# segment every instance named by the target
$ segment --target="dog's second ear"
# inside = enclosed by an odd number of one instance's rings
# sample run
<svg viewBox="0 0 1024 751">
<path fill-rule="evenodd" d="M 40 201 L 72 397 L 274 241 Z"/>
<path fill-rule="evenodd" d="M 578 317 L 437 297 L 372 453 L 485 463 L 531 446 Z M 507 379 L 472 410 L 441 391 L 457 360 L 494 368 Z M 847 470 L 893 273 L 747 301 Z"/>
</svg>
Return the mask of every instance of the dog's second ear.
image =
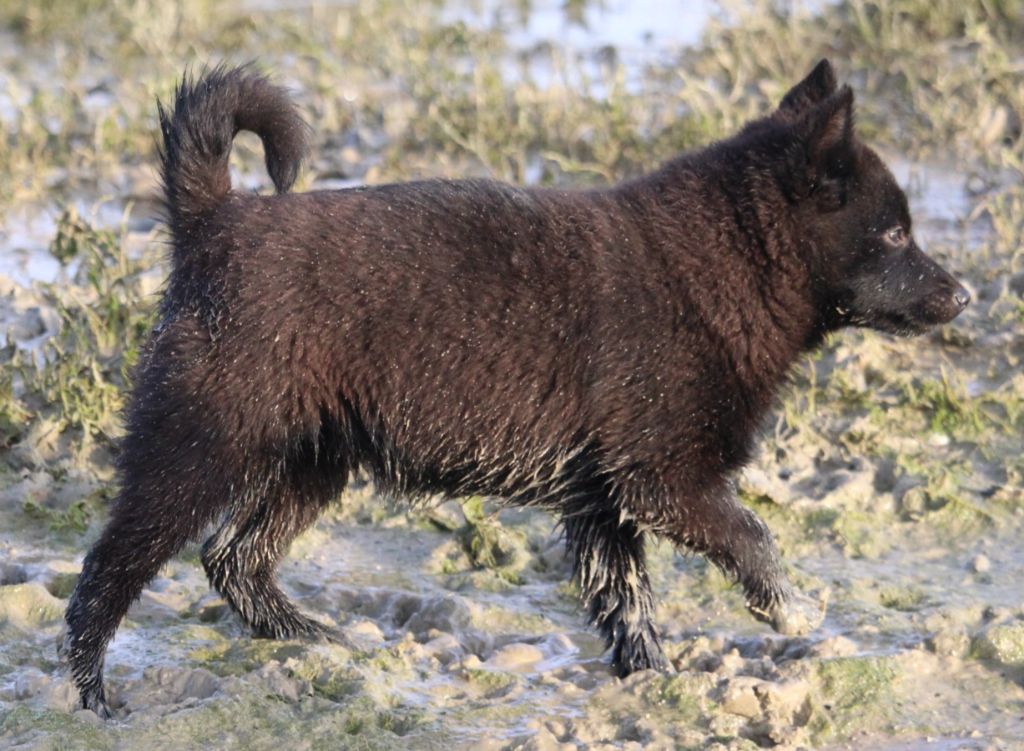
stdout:
<svg viewBox="0 0 1024 751">
<path fill-rule="evenodd" d="M 809 74 L 806 78 L 792 88 L 783 98 L 778 108 L 777 115 L 782 118 L 793 118 L 797 117 L 835 93 L 837 84 L 835 74 L 831 63 L 826 59 L 822 59 Z"/>
</svg>

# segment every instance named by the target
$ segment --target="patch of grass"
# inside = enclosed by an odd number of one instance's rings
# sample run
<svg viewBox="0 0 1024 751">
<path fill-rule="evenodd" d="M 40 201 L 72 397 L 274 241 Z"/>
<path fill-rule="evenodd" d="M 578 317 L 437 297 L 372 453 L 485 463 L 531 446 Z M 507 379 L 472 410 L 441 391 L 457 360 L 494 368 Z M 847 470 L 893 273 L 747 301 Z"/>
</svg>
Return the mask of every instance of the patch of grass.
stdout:
<svg viewBox="0 0 1024 751">
<path fill-rule="evenodd" d="M 648 701 L 657 704 L 668 704 L 672 709 L 672 721 L 690 724 L 697 723 L 713 702 L 706 697 L 714 682 L 707 674 L 684 671 L 674 675 L 660 676 L 651 685 L 650 692 L 647 696 Z"/>
<path fill-rule="evenodd" d="M 466 680 L 478 687 L 487 695 L 496 694 L 506 689 L 517 682 L 516 676 L 510 673 L 477 668 L 478 669 L 468 669 L 465 674 Z"/>
<path fill-rule="evenodd" d="M 71 717 L 64 711 L 35 709 L 22 702 L 12 707 L 0 720 L 0 735 L 9 738 L 32 732 L 48 734 L 48 747 L 63 749 L 94 749 L 98 751 L 117 748 L 118 744 L 115 738 L 105 733 L 103 728 L 77 718 Z"/>
<path fill-rule="evenodd" d="M 816 542 L 823 535 L 829 535 L 843 525 L 843 514 L 841 510 L 824 506 L 796 508 L 779 504 L 768 495 L 751 492 L 741 487 L 738 492 L 739 499 L 746 505 L 755 511 L 767 521 L 784 552 L 791 554 L 802 546 Z"/>
<path fill-rule="evenodd" d="M 906 386 L 905 397 L 908 404 L 924 413 L 928 417 L 930 431 L 953 436 L 972 436 L 984 431 L 988 418 L 980 408 L 979 402 L 968 395 L 962 385 L 951 377 L 944 367 L 938 379 L 922 379 Z"/>
<path fill-rule="evenodd" d="M 888 699 L 900 672 L 893 659 L 888 657 L 845 657 L 818 661 L 812 678 L 817 686 L 816 705 L 809 727 L 816 739 L 821 741 L 837 737 L 849 737 L 855 730 L 869 728 L 877 732 L 882 730 L 889 714 Z"/>
<path fill-rule="evenodd" d="M 928 600 L 927 594 L 922 590 L 912 586 L 902 587 L 884 587 L 879 593 L 879 602 L 883 607 L 904 612 L 913 612 L 919 610 L 927 604 Z"/>
<path fill-rule="evenodd" d="M 13 373 L 0 369 L 0 449 L 5 449 L 18 440 L 26 429 L 31 419 L 31 414 L 14 395 L 13 388 Z"/>
<path fill-rule="evenodd" d="M 795 80 L 820 57 L 830 53 L 851 75 L 862 95 L 859 101 L 860 123 L 866 135 L 887 140 L 919 154 L 947 153 L 951 145 L 962 155 L 985 162 L 1000 158 L 994 145 L 1008 144 L 1020 151 L 1007 113 L 1024 111 L 1024 95 L 1017 84 L 1012 52 L 1024 37 L 1024 4 L 1019 0 L 1000 2 L 941 0 L 935 3 L 922 0 L 843 0 L 822 13 L 813 12 L 807 3 L 783 4 L 763 0 L 748 4 L 727 6 L 727 14 L 709 24 L 696 69 L 712 77 L 720 90 L 777 99 L 789 81 Z"/>
<path fill-rule="evenodd" d="M 61 218 L 50 251 L 62 264 L 77 263 L 76 283 L 71 285 L 47 285 L 46 292 L 60 316 L 60 331 L 43 344 L 41 357 L 32 362 L 22 364 L 21 373 L 25 387 L 24 402 L 32 408 L 36 418 L 56 419 L 60 432 L 71 432 L 77 452 L 84 456 L 98 439 L 109 445 L 120 432 L 119 416 L 130 370 L 137 361 L 145 338 L 152 326 L 153 310 L 141 296 L 137 275 L 142 269 L 139 261 L 129 260 L 124 248 L 123 237 L 107 230 L 97 230 L 70 209 Z"/>
<path fill-rule="evenodd" d="M 84 498 L 73 502 L 66 509 L 55 509 L 44 506 L 31 499 L 25 500 L 22 506 L 23 513 L 33 519 L 47 524 L 50 530 L 56 533 L 62 533 L 69 532 L 77 534 L 84 534 L 88 529 L 90 522 L 109 500 L 111 492 L 106 488 L 98 488 Z"/>
<path fill-rule="evenodd" d="M 521 584 L 522 554 L 524 542 L 522 534 L 505 528 L 494 514 L 487 513 L 484 508 L 484 499 L 480 497 L 472 497 L 462 501 L 462 509 L 465 516 L 465 524 L 456 534 L 467 556 L 474 567 L 491 571 L 504 580 L 512 584 Z"/>
</svg>

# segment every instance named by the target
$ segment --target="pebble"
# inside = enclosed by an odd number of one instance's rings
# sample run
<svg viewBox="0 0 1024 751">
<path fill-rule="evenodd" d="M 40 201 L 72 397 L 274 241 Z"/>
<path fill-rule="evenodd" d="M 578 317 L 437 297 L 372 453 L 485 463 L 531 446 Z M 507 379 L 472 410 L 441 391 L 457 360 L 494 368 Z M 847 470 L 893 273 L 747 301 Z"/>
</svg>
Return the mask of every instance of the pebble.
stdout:
<svg viewBox="0 0 1024 751">
<path fill-rule="evenodd" d="M 972 560 L 970 564 L 970 569 L 976 573 L 985 573 L 991 570 L 991 563 L 989 558 L 984 554 L 977 554 Z"/>
<path fill-rule="evenodd" d="M 20 675 L 15 679 L 13 692 L 15 700 L 23 700 L 40 694 L 50 683 L 51 679 L 46 675 L 34 668 L 30 668 L 27 672 Z"/>
<path fill-rule="evenodd" d="M 426 653 L 433 656 L 443 665 L 447 665 L 462 656 L 463 652 L 462 646 L 458 639 L 452 634 L 443 633 L 432 639 L 423 645 Z"/>
<path fill-rule="evenodd" d="M 208 670 L 198 668 L 190 671 L 182 676 L 181 685 L 179 692 L 178 702 L 188 698 L 205 699 L 211 696 L 219 689 L 220 679 Z"/>
<path fill-rule="evenodd" d="M 488 665 L 496 669 L 509 670 L 526 670 L 544 659 L 544 654 L 539 648 L 533 645 L 522 643 L 513 643 L 504 646 L 495 652 L 487 661 Z"/>
<path fill-rule="evenodd" d="M 63 617 L 64 603 L 50 594 L 43 585 L 37 582 L 28 582 L 19 584 L 0 587 L 0 623 L 7 622 L 19 628 L 27 630 L 58 621 Z"/>
<path fill-rule="evenodd" d="M 346 632 L 350 635 L 359 640 L 376 644 L 380 644 L 384 642 L 385 636 L 382 630 L 373 621 L 367 620 L 363 620 L 346 627 Z"/>
<path fill-rule="evenodd" d="M 28 577 L 24 566 L 7 562 L 0 564 L 0 585 L 5 586 L 19 584 L 26 582 Z"/>
<path fill-rule="evenodd" d="M 104 727 L 104 722 L 96 713 L 91 710 L 82 708 L 84 709 L 78 709 L 72 713 L 73 718 L 78 721 L 81 722 L 98 727 Z"/>
<path fill-rule="evenodd" d="M 283 673 L 279 663 L 274 662 L 262 668 L 259 672 L 259 676 L 269 691 L 288 702 L 297 703 L 301 697 L 311 693 L 311 688 L 307 681 L 291 678 Z"/>
<path fill-rule="evenodd" d="M 757 679 L 746 676 L 739 676 L 730 680 L 722 696 L 721 705 L 723 710 L 729 713 L 753 719 L 762 716 L 761 702 L 755 693 L 755 686 L 759 686 L 762 682 Z"/>
<path fill-rule="evenodd" d="M 50 684 L 46 697 L 46 706 L 54 711 L 69 713 L 76 710 L 79 705 L 79 695 L 77 690 L 70 680 L 71 679 L 63 678 Z"/>
<path fill-rule="evenodd" d="M 745 661 L 735 648 L 728 653 L 721 656 L 719 664 L 715 672 L 725 675 L 733 675 L 740 671 L 745 666 Z"/>
<path fill-rule="evenodd" d="M 426 635 L 432 629 L 448 632 L 455 632 L 460 631 L 469 625 L 471 618 L 470 608 L 462 598 L 453 596 L 439 596 L 425 600 L 419 609 L 410 616 L 404 627 L 419 637 Z"/>
</svg>

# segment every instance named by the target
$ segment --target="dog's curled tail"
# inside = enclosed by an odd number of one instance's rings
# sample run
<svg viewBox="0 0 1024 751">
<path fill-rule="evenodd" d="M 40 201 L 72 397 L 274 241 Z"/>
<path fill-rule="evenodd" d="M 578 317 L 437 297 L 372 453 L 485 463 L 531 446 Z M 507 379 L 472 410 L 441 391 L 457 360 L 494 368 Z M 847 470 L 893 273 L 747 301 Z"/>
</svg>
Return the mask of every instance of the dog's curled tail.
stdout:
<svg viewBox="0 0 1024 751">
<path fill-rule="evenodd" d="M 228 68 L 222 65 L 204 72 L 195 80 L 187 72 L 175 90 L 173 108 L 166 108 L 157 102 L 163 141 L 161 153 L 163 186 L 172 232 L 177 241 L 183 241 L 209 217 L 230 192 L 229 157 L 234 136 L 241 130 L 253 131 L 262 139 L 267 169 L 278 193 L 287 192 L 295 181 L 307 147 L 308 129 L 285 90 L 257 73 L 251 66 Z"/>
</svg>

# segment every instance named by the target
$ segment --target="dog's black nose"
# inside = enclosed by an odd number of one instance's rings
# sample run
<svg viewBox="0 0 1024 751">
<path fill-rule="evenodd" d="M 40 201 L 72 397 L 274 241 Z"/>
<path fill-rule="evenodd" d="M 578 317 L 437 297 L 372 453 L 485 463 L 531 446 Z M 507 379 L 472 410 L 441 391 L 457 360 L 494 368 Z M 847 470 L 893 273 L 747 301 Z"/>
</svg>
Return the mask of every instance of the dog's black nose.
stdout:
<svg viewBox="0 0 1024 751">
<path fill-rule="evenodd" d="M 967 289 L 961 286 L 953 293 L 953 299 L 955 303 L 959 308 L 961 310 L 965 309 L 971 300 L 971 296 Z"/>
</svg>

